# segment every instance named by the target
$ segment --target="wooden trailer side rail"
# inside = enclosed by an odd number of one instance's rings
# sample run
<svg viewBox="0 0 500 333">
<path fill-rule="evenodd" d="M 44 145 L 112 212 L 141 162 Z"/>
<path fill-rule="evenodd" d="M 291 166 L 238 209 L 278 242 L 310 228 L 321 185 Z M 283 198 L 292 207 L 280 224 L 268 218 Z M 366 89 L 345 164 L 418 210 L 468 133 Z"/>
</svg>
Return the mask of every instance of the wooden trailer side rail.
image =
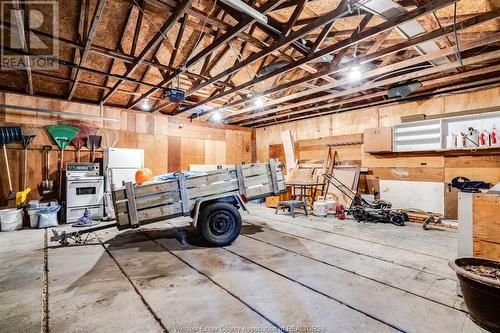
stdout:
<svg viewBox="0 0 500 333">
<path fill-rule="evenodd" d="M 269 163 L 260 163 L 237 165 L 233 168 L 213 171 L 196 177 L 186 178 L 184 173 L 180 173 L 178 179 L 139 185 L 135 185 L 131 183 L 126 183 L 124 188 L 113 190 L 112 195 L 118 229 L 136 228 L 145 223 L 169 219 L 181 216 L 189 216 L 199 198 L 217 197 L 235 195 L 240 195 L 244 198 L 250 200 L 283 193 L 286 189 L 285 182 L 280 163 L 275 160 L 270 160 Z"/>
</svg>

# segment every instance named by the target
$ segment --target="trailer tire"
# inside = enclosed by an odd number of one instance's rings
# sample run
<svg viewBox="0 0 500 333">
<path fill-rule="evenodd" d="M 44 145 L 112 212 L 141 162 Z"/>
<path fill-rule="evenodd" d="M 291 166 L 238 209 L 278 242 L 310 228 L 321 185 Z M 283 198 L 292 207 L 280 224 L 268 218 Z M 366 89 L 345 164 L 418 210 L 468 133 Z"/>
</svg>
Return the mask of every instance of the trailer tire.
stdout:
<svg viewBox="0 0 500 333">
<path fill-rule="evenodd" d="M 231 204 L 226 202 L 215 202 L 217 203 L 210 204 L 203 208 L 200 214 L 198 229 L 199 233 L 203 239 L 212 244 L 218 246 L 224 246 L 229 245 L 239 236 L 241 229 L 241 216 L 237 208 Z"/>
</svg>

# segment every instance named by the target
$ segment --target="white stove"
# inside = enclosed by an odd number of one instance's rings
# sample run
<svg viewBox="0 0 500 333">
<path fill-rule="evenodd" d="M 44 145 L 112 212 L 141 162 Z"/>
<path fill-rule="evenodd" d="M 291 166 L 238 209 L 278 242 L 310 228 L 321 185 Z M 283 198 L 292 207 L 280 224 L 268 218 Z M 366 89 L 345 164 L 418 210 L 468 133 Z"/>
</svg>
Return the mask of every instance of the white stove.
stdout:
<svg viewBox="0 0 500 333">
<path fill-rule="evenodd" d="M 72 223 L 76 221 L 82 216 L 86 209 L 90 210 L 92 219 L 102 219 L 104 208 L 103 198 L 104 194 L 104 177 L 100 175 L 100 167 L 98 163 L 74 163 L 70 162 L 66 164 L 66 223 Z"/>
</svg>

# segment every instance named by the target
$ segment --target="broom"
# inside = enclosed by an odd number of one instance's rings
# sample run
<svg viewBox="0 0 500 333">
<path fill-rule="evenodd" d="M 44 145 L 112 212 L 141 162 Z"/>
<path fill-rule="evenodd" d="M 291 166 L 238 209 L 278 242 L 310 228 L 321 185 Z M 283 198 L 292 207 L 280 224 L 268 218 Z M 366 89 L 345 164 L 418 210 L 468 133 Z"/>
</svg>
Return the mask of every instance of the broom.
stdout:
<svg viewBox="0 0 500 333">
<path fill-rule="evenodd" d="M 37 128 L 31 127 L 22 127 L 21 130 L 22 139 L 22 143 L 24 148 L 24 168 L 23 183 L 22 190 L 25 190 L 27 186 L 27 171 L 28 151 L 28 147 L 34 139 L 36 136 L 37 132 Z"/>
</svg>

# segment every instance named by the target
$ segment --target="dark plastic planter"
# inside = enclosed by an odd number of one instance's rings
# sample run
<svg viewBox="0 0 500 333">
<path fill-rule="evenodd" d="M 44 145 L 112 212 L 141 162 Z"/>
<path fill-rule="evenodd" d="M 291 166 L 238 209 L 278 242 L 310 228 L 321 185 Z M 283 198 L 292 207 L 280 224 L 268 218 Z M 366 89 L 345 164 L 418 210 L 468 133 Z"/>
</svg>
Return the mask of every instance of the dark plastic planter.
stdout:
<svg viewBox="0 0 500 333">
<path fill-rule="evenodd" d="M 492 279 L 480 276 L 461 268 L 468 265 L 481 265 L 491 267 L 500 268 L 500 262 L 491 260 L 471 257 L 462 257 L 449 262 L 449 266 L 455 271 L 459 280 L 464 300 L 473 321 L 480 326 L 485 329 L 495 333 L 500 333 L 500 283 Z"/>
</svg>

